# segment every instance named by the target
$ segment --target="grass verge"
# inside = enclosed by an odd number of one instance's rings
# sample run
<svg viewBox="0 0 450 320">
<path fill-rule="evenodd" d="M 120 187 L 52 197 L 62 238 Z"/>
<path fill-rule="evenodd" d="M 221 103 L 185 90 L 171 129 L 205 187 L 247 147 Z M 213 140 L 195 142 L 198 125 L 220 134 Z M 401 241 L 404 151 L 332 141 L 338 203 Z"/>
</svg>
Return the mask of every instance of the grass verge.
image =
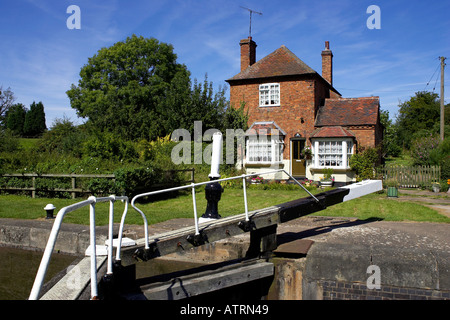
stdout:
<svg viewBox="0 0 450 320">
<path fill-rule="evenodd" d="M 434 210 L 416 203 L 401 202 L 386 198 L 385 194 L 376 193 L 330 207 L 313 215 L 322 216 L 354 217 L 363 220 L 375 218 L 390 221 L 408 221 L 429 222 L 450 223 L 450 218 L 443 216 Z M 0 218 L 33 219 L 42 219 L 47 215 L 43 209 L 50 202 L 56 206 L 55 215 L 61 208 L 82 200 L 38 198 L 34 199 L 24 196 L 0 195 Z M 146 214 L 149 224 L 153 224 L 176 218 L 193 218 L 192 195 L 188 191 L 174 198 L 140 204 L 136 205 Z M 264 190 L 248 189 L 247 194 L 249 210 L 254 210 L 263 208 L 308 196 L 303 190 Z M 219 214 L 224 217 L 244 212 L 244 199 L 241 189 L 226 189 L 219 203 Z M 67 214 L 64 219 L 64 223 L 89 224 L 89 208 L 86 207 Z M 108 224 L 108 217 L 109 203 L 98 203 L 96 207 L 96 225 L 104 225 Z M 196 196 L 198 217 L 206 211 L 206 203 L 204 192 L 199 190 Z M 130 206 L 125 223 L 130 224 L 143 224 L 141 216 Z M 125 206 L 118 200 L 115 205 L 115 222 L 119 223 Z"/>
</svg>

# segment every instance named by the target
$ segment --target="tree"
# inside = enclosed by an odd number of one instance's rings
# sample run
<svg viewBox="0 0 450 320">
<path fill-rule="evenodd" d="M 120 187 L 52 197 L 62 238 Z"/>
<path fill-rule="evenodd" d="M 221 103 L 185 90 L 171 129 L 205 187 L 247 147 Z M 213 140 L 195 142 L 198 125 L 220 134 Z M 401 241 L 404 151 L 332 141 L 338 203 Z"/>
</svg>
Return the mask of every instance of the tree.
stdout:
<svg viewBox="0 0 450 320">
<path fill-rule="evenodd" d="M 208 81 L 206 74 L 203 83 L 199 83 L 195 78 L 192 87 L 190 79 L 175 79 L 171 85 L 167 97 L 163 102 L 165 112 L 165 116 L 161 126 L 165 127 L 165 133 L 170 134 L 176 129 L 182 128 L 188 130 L 192 136 L 194 129 L 194 121 L 202 121 L 202 127 L 203 131 L 210 129 L 222 129 L 224 124 L 223 119 L 225 110 L 227 105 L 227 101 L 225 95 L 225 89 L 219 88 L 218 92 L 214 94 L 213 83 Z"/>
<path fill-rule="evenodd" d="M 46 124 L 44 108 L 42 101 L 38 103 L 34 102 L 30 105 L 30 110 L 26 113 L 23 134 L 27 136 L 38 136 L 43 134 L 46 130 Z"/>
<path fill-rule="evenodd" d="M 440 116 L 440 107 L 439 98 L 436 93 L 422 91 L 416 93 L 416 95 L 409 100 L 400 104 L 399 107 L 400 108 L 396 123 L 398 130 L 398 140 L 405 148 L 409 149 L 411 145 L 411 141 L 420 137 L 426 136 L 430 133 L 438 133 L 439 125 L 438 127 Z"/>
<path fill-rule="evenodd" d="M 104 48 L 98 51 L 81 70 L 80 79 L 77 86 L 73 85 L 67 92 L 71 105 L 81 117 L 88 118 L 88 123 L 100 131 L 107 131 L 119 135 L 123 138 L 132 140 L 143 139 L 152 140 L 158 136 L 165 135 L 165 128 L 160 124 L 167 124 L 164 100 L 169 99 L 174 90 L 174 82 L 186 89 L 186 83 L 189 79 L 189 73 L 185 65 L 177 63 L 177 57 L 171 45 L 160 42 L 153 38 L 148 39 L 134 35 L 122 42 L 118 42 L 109 48 Z"/>
<path fill-rule="evenodd" d="M 6 113 L 8 110 L 13 104 L 15 100 L 14 94 L 11 90 L 10 88 L 9 88 L 5 90 L 4 91 L 2 86 L 0 86 L 0 124 L 4 124 L 4 120 Z"/>
<path fill-rule="evenodd" d="M 225 129 L 241 129 L 245 131 L 248 129 L 248 120 L 249 118 L 248 113 L 248 109 L 246 113 L 245 110 L 245 102 L 242 102 L 239 108 L 235 108 L 231 106 L 226 109 L 224 116 L 224 125 Z"/>
<path fill-rule="evenodd" d="M 385 110 L 381 110 L 380 115 L 380 121 L 383 126 L 384 130 L 383 135 L 383 139 L 381 151 L 382 153 L 382 158 L 386 158 L 387 156 L 391 156 L 396 157 L 400 155 L 401 151 L 401 146 L 398 145 L 397 134 L 397 127 L 389 117 L 389 111 Z"/>
<path fill-rule="evenodd" d="M 27 111 L 26 107 L 22 104 L 18 103 L 11 106 L 6 113 L 6 128 L 11 130 L 12 131 L 17 135 L 22 136 L 24 132 L 24 129 L 25 119 Z"/>
</svg>

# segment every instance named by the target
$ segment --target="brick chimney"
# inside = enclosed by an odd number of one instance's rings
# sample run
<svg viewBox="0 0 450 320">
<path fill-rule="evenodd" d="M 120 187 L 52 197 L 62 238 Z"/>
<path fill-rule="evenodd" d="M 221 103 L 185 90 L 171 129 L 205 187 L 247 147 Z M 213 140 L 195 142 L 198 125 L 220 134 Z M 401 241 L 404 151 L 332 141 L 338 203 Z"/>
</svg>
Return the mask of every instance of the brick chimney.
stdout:
<svg viewBox="0 0 450 320">
<path fill-rule="evenodd" d="M 248 37 L 247 39 L 244 39 L 240 41 L 240 46 L 241 68 L 241 72 L 256 62 L 256 49 L 257 45 L 256 44 L 252 39 L 252 37 Z"/>
<path fill-rule="evenodd" d="M 333 85 L 332 78 L 332 60 L 333 56 L 332 52 L 329 47 L 329 41 L 325 41 L 325 49 L 322 53 L 322 77 L 326 80 L 332 85 Z"/>
</svg>

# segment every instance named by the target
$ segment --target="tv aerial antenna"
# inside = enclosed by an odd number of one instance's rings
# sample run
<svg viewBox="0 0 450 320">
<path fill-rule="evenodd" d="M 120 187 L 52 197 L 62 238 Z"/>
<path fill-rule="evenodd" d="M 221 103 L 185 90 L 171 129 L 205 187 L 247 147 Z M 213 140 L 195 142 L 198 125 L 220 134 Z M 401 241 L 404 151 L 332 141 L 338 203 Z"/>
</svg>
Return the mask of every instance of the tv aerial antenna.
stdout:
<svg viewBox="0 0 450 320">
<path fill-rule="evenodd" d="M 249 32 L 249 37 L 251 37 L 251 30 L 252 14 L 255 13 L 261 15 L 262 15 L 262 13 L 242 6 L 239 6 L 242 8 L 249 11 L 250 15 Z"/>
</svg>

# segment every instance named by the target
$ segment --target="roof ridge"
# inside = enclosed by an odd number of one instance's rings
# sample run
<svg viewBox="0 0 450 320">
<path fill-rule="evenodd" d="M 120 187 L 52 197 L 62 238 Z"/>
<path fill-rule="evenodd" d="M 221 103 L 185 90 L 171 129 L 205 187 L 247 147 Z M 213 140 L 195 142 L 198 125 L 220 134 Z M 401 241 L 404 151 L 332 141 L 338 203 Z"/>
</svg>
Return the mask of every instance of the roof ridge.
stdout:
<svg viewBox="0 0 450 320">
<path fill-rule="evenodd" d="M 269 77 L 290 75 L 313 74 L 319 74 L 310 67 L 290 50 L 284 45 L 281 46 L 269 54 L 262 58 L 233 77 L 228 80 L 237 80 Z M 275 65 L 274 67 L 266 68 L 265 63 L 271 63 Z M 286 55 L 290 61 L 282 61 L 287 59 L 282 55 Z M 289 63 L 291 63 L 289 67 L 284 66 Z M 283 62 L 281 65 L 279 61 Z"/>
<path fill-rule="evenodd" d="M 369 99 L 379 99 L 379 96 L 372 96 L 368 97 L 358 97 L 346 98 L 342 97 L 336 98 L 328 98 L 325 100 L 331 100 L 335 101 L 344 100 L 352 100 Z"/>
</svg>

